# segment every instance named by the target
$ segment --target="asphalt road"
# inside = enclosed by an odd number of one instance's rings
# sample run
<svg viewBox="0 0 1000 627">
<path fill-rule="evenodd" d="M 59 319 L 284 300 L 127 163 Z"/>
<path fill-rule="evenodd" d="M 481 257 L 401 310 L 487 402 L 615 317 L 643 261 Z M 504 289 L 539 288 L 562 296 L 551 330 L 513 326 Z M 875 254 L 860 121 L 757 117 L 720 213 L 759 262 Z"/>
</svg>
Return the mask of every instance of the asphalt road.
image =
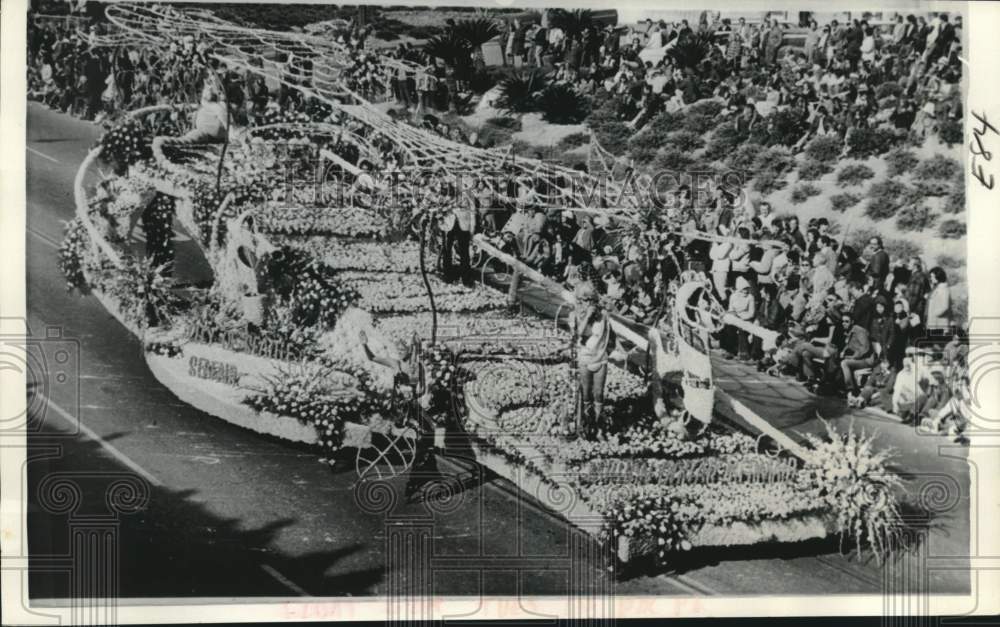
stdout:
<svg viewBox="0 0 1000 627">
<path fill-rule="evenodd" d="M 99 133 L 94 125 L 51 112 L 33 103 L 28 108 L 27 153 L 27 279 L 28 323 L 34 337 L 48 337 L 45 351 L 58 344 L 76 356 L 63 367 L 68 376 L 59 377 L 54 366 L 44 372 L 28 394 L 37 431 L 29 437 L 29 540 L 32 557 L 30 595 L 39 599 L 67 596 L 73 579 L 55 565 L 69 553 L 73 531 L 100 522 L 113 528 L 119 564 L 118 595 L 125 597 L 337 596 L 424 592 L 460 595 L 564 594 L 570 581 L 603 583 L 608 574 L 597 565 L 578 562 L 574 528 L 517 497 L 514 487 L 470 464 L 439 461 L 439 467 L 458 487 L 449 502 L 396 504 L 388 515 L 376 512 L 358 495 L 354 467 L 333 470 L 318 463 L 312 450 L 239 429 L 181 403 L 149 374 L 138 342 L 92 298 L 68 293 L 55 259 L 64 223 L 73 215 L 72 182 L 79 163 Z M 839 556 L 835 541 L 795 546 L 693 554 L 672 574 L 636 571 L 613 584 L 615 593 L 662 595 L 880 593 L 883 571 L 870 560 Z M 94 518 L 107 510 L 106 489 L 117 477 L 141 476 L 149 491 L 147 503 L 136 513 Z M 427 533 L 423 566 L 434 576 L 426 578 L 394 550 L 396 537 L 406 531 Z M 69 514 L 52 501 L 53 479 L 63 476 L 79 487 L 79 505 Z M 960 590 L 969 586 L 960 579 L 932 585 L 937 589 Z M 187 257 L 194 247 L 179 234 L 178 257 Z M 574 583 L 573 593 L 588 593 L 588 583 Z"/>
</svg>

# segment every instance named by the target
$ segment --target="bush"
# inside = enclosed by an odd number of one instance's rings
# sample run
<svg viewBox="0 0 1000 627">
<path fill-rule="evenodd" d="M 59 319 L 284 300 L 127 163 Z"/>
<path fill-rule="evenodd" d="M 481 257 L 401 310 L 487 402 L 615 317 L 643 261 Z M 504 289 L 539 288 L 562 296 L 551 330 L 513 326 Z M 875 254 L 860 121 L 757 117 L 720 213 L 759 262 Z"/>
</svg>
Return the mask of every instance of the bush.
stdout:
<svg viewBox="0 0 1000 627">
<path fill-rule="evenodd" d="M 653 165 L 657 171 L 687 171 L 695 161 L 685 152 L 672 147 L 668 147 L 663 149 L 657 153 L 653 161 Z"/>
<path fill-rule="evenodd" d="M 863 164 L 851 164 L 843 167 L 837 174 L 837 184 L 844 185 L 856 186 L 873 177 L 874 173 L 871 168 Z"/>
<path fill-rule="evenodd" d="M 831 210 L 843 213 L 847 209 L 856 205 L 861 200 L 860 196 L 848 192 L 844 192 L 831 197 Z"/>
<path fill-rule="evenodd" d="M 946 219 L 939 225 L 938 232 L 939 236 L 944 239 L 960 239 L 966 236 L 966 223 L 953 219 Z"/>
<path fill-rule="evenodd" d="M 827 135 L 816 137 L 807 144 L 804 151 L 807 158 L 816 161 L 824 163 L 828 162 L 835 161 L 839 158 L 842 147 L 841 142 L 838 138 Z"/>
<path fill-rule="evenodd" d="M 731 121 L 727 121 L 717 127 L 710 137 L 704 155 L 707 158 L 715 160 L 723 159 L 737 149 L 742 145 L 742 139 L 736 130 L 735 124 Z"/>
<path fill-rule="evenodd" d="M 936 179 L 916 179 L 914 183 L 916 189 L 921 195 L 929 197 L 937 197 L 946 195 L 952 190 L 952 185 L 948 182 Z"/>
<path fill-rule="evenodd" d="M 946 120 L 939 124 L 938 134 L 942 142 L 949 146 L 964 143 L 964 130 L 962 122 L 957 120 Z"/>
<path fill-rule="evenodd" d="M 856 128 L 847 136 L 848 156 L 861 159 L 882 154 L 899 145 L 906 139 L 906 134 L 889 128 L 878 127 L 874 128 Z"/>
<path fill-rule="evenodd" d="M 765 195 L 781 189 L 787 185 L 787 181 L 783 174 L 768 170 L 755 175 L 753 189 L 758 192 Z"/>
<path fill-rule="evenodd" d="M 945 180 L 949 180 L 956 176 L 961 170 L 960 164 L 954 159 L 938 154 L 928 159 L 922 161 L 916 169 L 914 174 L 917 179 L 932 180 L 932 179 Z"/>
<path fill-rule="evenodd" d="M 919 256 L 922 252 L 920 246 L 906 239 L 889 238 L 884 241 L 884 248 L 888 254 L 891 260 L 901 260 L 910 258 L 915 256 Z"/>
<path fill-rule="evenodd" d="M 814 185 L 807 183 L 796 186 L 791 193 L 791 202 L 794 204 L 802 204 L 811 197 L 819 194 L 821 190 Z"/>
<path fill-rule="evenodd" d="M 544 89 L 536 99 L 536 105 L 545 121 L 554 124 L 576 124 L 585 120 L 589 111 L 589 101 L 568 85 L 562 84 L 555 84 Z"/>
<path fill-rule="evenodd" d="M 683 129 L 685 126 L 685 114 L 678 112 L 663 112 L 652 119 L 647 125 L 644 131 L 655 136 L 661 137 L 671 132 Z"/>
<path fill-rule="evenodd" d="M 917 205 L 912 205 L 903 209 L 898 213 L 896 223 L 898 229 L 903 232 L 922 231 L 932 226 L 936 219 L 936 215 L 931 212 L 925 205 L 919 204 Z"/>
<path fill-rule="evenodd" d="M 945 213 L 956 214 L 964 212 L 966 207 L 965 189 L 963 185 L 955 185 L 951 190 L 946 199 L 943 209 Z"/>
<path fill-rule="evenodd" d="M 715 127 L 716 122 L 714 116 L 688 113 L 685 117 L 683 124 L 683 129 L 692 133 L 701 135 L 706 133 Z"/>
<path fill-rule="evenodd" d="M 960 258 L 949 255 L 940 255 L 937 259 L 937 265 L 943 268 L 949 276 L 959 274 L 965 270 L 967 260 Z"/>
<path fill-rule="evenodd" d="M 600 145 L 609 152 L 616 155 L 620 155 L 624 153 L 628 144 L 629 139 L 632 134 L 632 130 L 620 121 L 609 121 L 593 128 L 595 137 Z"/>
<path fill-rule="evenodd" d="M 684 130 L 671 133 L 665 139 L 665 146 L 685 152 L 692 152 L 704 146 L 705 142 L 701 135 Z"/>
<path fill-rule="evenodd" d="M 730 169 L 745 172 L 753 173 L 753 166 L 759 156 L 765 150 L 764 146 L 754 143 L 746 143 L 741 145 L 726 158 L 724 162 L 725 166 Z"/>
<path fill-rule="evenodd" d="M 509 75 L 499 83 L 499 93 L 495 102 L 496 106 L 502 110 L 518 113 L 523 113 L 535 111 L 537 107 L 536 94 L 545 88 L 544 78 L 536 72 L 528 72 Z"/>
<path fill-rule="evenodd" d="M 887 154 L 885 158 L 888 168 L 887 172 L 889 177 L 897 177 L 909 173 L 917 166 L 919 160 L 913 151 L 901 147 L 894 149 Z"/>
<path fill-rule="evenodd" d="M 561 150 L 571 150 L 579 147 L 588 144 L 590 140 L 590 134 L 585 132 L 579 132 L 577 133 L 573 133 L 562 138 L 557 145 Z"/>
<path fill-rule="evenodd" d="M 846 239 L 846 244 L 852 247 L 859 253 L 864 250 L 872 237 L 883 235 L 880 230 L 872 227 L 863 227 L 851 228 Z"/>
<path fill-rule="evenodd" d="M 711 117 L 718 116 L 724 108 L 724 104 L 718 100 L 710 99 L 704 99 L 693 103 L 686 109 L 687 113 L 695 115 L 706 115 Z"/>
<path fill-rule="evenodd" d="M 757 173 L 768 171 L 780 174 L 787 172 L 794 164 L 794 158 L 789 149 L 779 146 L 775 146 L 767 149 L 757 155 L 752 167 L 753 171 Z"/>
<path fill-rule="evenodd" d="M 807 158 L 799 166 L 798 172 L 800 180 L 807 181 L 815 180 L 829 173 L 833 170 L 833 166 L 827 163 Z"/>
<path fill-rule="evenodd" d="M 894 216 L 905 201 L 910 192 L 907 186 L 895 180 L 890 179 L 873 184 L 869 191 L 869 202 L 865 212 L 867 216 L 875 220 L 882 220 Z"/>
<path fill-rule="evenodd" d="M 652 163 L 658 152 L 658 148 L 644 143 L 629 146 L 629 157 L 636 162 L 640 166 Z"/>
<path fill-rule="evenodd" d="M 768 141 L 769 145 L 791 146 L 801 139 L 807 128 L 802 119 L 798 114 L 790 110 L 785 110 L 781 111 L 777 111 L 769 116 L 772 126 L 771 130 L 768 134 Z"/>
</svg>

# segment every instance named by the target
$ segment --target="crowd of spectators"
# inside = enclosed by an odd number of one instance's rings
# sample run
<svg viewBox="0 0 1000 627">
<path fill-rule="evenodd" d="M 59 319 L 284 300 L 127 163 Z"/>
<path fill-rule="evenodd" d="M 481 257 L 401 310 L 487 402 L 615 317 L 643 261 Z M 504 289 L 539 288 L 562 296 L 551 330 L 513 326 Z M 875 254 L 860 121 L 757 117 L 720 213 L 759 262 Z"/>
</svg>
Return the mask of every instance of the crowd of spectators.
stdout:
<svg viewBox="0 0 1000 627">
<path fill-rule="evenodd" d="M 518 199 L 511 205 L 499 203 L 489 194 L 470 194 L 479 211 L 481 228 L 500 246 L 549 278 L 571 286 L 590 281 L 610 310 L 638 323 L 668 328 L 673 298 L 681 282 L 696 273 L 707 283 L 719 309 L 743 324 L 720 324 L 713 337 L 728 358 L 754 364 L 759 370 L 796 378 L 817 394 L 841 395 L 854 406 L 876 405 L 906 421 L 930 425 L 959 437 L 963 425 L 955 394 L 962 393 L 964 330 L 954 313 L 946 270 L 938 266 L 927 268 L 919 256 L 893 260 L 884 248 L 881 237 L 873 235 L 859 251 L 832 232 L 828 219 L 819 218 L 802 225 L 796 215 L 776 215 L 767 202 L 742 201 L 720 186 L 708 201 L 697 202 L 689 187 L 679 187 L 665 207 L 640 225 L 596 213 L 555 209 L 540 201 L 539 187 L 528 179 L 514 181 L 506 196 Z M 776 347 L 766 350 L 762 337 L 771 332 Z M 766 333 L 750 333 L 749 324 Z"/>
</svg>

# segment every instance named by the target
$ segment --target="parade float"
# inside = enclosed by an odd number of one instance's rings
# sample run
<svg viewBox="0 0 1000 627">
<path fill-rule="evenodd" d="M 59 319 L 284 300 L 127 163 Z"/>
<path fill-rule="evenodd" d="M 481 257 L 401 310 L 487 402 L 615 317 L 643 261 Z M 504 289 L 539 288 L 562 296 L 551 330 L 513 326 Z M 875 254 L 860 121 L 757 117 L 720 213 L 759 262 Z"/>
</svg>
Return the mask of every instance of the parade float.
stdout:
<svg viewBox="0 0 1000 627">
<path fill-rule="evenodd" d="M 440 455 L 466 455 L 517 484 L 527 495 L 614 548 L 622 562 L 648 555 L 668 562 L 677 552 L 704 546 L 737 546 L 835 537 L 884 557 L 900 531 L 900 481 L 886 466 L 890 453 L 874 449 L 870 435 L 829 431 L 827 439 L 810 438 L 807 446 L 726 428 L 712 417 L 725 410 L 767 424 L 712 385 L 708 335 L 717 312 L 702 306 L 704 284 L 692 279 L 680 287 L 666 327 L 652 330 L 617 317 L 611 323 L 630 352 L 646 354 L 647 368 L 622 361 L 608 371 L 606 421 L 594 438 L 567 440 L 562 424 L 578 409 L 573 364 L 565 352 L 570 338 L 559 321 L 507 310 L 504 294 L 484 280 L 470 287 L 443 282 L 426 258 L 436 213 L 449 208 L 414 185 L 385 194 L 335 194 L 336 203 L 317 202 L 316 188 L 301 181 L 333 171 L 338 184 L 357 182 L 362 161 L 380 165 L 375 138 L 387 138 L 405 151 L 413 169 L 475 168 L 548 178 L 559 205 L 569 211 L 601 212 L 563 185 L 567 172 L 544 162 L 505 163 L 505 154 L 471 149 L 393 120 L 351 92 L 330 73 L 290 85 L 322 105 L 318 114 L 240 130 L 226 120 L 221 136 L 200 128 L 212 97 L 194 106 L 164 105 L 125 115 L 87 156 L 75 181 L 76 217 L 58 254 L 70 286 L 92 294 L 141 341 L 150 372 L 180 399 L 214 417 L 263 434 L 314 445 L 321 461 L 336 465 L 352 460 L 361 481 L 405 475 L 427 423 L 415 419 L 410 401 L 399 393 L 397 374 L 371 361 L 370 352 L 396 360 L 417 359 L 426 373 L 427 411 Z M 245 30 L 170 9 L 114 5 L 107 10 L 118 34 L 157 45 L 191 31 L 209 42 L 207 55 L 229 67 L 264 72 L 285 82 L 288 75 L 249 60 Z M 568 309 L 574 297 L 480 238 L 475 242 L 483 256 L 535 280 Z M 254 32 L 256 41 L 336 59 L 346 53 L 307 36 Z M 184 255 L 199 257 L 212 276 L 196 280 L 181 275 L 172 235 L 177 226 L 195 243 Z M 306 176 L 289 185 L 289 163 L 301 163 Z M 297 160 L 299 150 L 322 158 Z"/>
</svg>

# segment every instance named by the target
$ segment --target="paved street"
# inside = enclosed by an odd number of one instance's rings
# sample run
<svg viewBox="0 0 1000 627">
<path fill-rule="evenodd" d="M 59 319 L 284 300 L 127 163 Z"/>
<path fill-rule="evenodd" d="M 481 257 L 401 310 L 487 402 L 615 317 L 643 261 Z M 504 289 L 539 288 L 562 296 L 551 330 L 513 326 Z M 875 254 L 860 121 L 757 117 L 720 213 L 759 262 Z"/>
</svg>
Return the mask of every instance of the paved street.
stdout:
<svg viewBox="0 0 1000 627">
<path fill-rule="evenodd" d="M 78 165 L 98 135 L 97 127 L 31 104 L 28 109 L 27 252 L 28 323 L 35 336 L 54 326 L 79 346 L 79 369 L 74 383 L 35 388 L 36 419 L 43 419 L 42 433 L 31 436 L 28 487 L 33 501 L 46 477 L 58 472 L 73 472 L 84 491 L 77 515 L 104 507 L 104 491 L 114 473 L 139 473 L 152 486 L 147 508 L 122 518 L 119 531 L 120 593 L 123 597 L 332 596 L 409 592 L 413 579 L 394 553 L 387 552 L 387 539 L 407 524 L 430 528 L 434 594 L 561 594 L 566 590 L 572 527 L 520 499 L 511 485 L 463 462 L 440 461 L 440 468 L 461 484 L 454 499 L 430 512 L 425 504 L 399 504 L 388 518 L 359 506 L 353 466 L 333 471 L 317 462 L 314 451 L 236 428 L 181 403 L 149 374 L 138 342 L 93 299 L 69 293 L 55 260 L 64 222 L 73 217 L 72 184 Z M 882 589 L 882 571 L 875 563 L 839 556 L 835 541 L 790 547 L 692 555 L 677 575 L 635 573 L 616 584 L 616 593 L 681 595 L 877 593 Z M 912 475 L 934 473 L 953 477 L 962 492 L 955 507 L 935 522 L 945 527 L 927 546 L 936 555 L 967 555 L 968 532 L 962 529 L 968 476 L 960 460 L 947 458 L 937 448 L 943 441 L 919 438 L 903 427 L 882 423 L 887 439 L 901 449 L 901 468 Z M 783 428 L 815 428 L 815 412 L 842 421 L 846 414 L 835 405 L 818 405 L 791 386 L 768 381 L 740 366 L 720 363 L 720 384 L 763 413 L 776 415 Z M 29 514 L 31 551 L 37 558 L 66 554 L 72 521 L 32 501 Z M 31 595 L 39 599 L 67 595 L 68 578 L 38 568 L 32 573 Z M 961 572 L 930 574 L 932 588 L 956 592 L 969 586 Z M 194 260 L 194 246 L 178 233 L 178 258 Z M 589 566 L 585 580 L 600 580 L 606 574 Z M 196 274 L 200 267 L 192 260 L 186 274 Z"/>
</svg>

